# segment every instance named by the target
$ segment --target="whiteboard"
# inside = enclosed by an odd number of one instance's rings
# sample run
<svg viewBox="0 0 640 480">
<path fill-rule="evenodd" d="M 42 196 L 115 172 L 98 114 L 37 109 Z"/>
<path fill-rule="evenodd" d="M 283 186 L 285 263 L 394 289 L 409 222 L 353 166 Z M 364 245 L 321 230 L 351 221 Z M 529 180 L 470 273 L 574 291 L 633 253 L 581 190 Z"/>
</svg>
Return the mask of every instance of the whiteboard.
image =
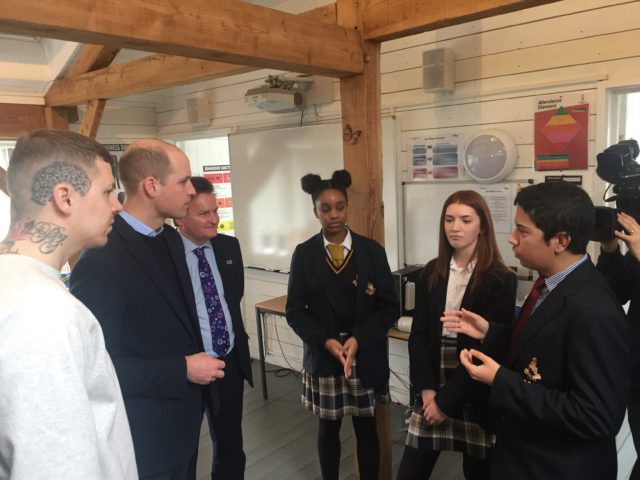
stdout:
<svg viewBox="0 0 640 480">
<path fill-rule="evenodd" d="M 508 266 L 518 266 L 519 262 L 514 256 L 507 239 L 513 227 L 513 221 L 515 210 L 513 203 L 517 189 L 517 183 L 502 183 L 490 185 L 485 185 L 468 182 L 405 182 L 402 186 L 404 228 L 403 228 L 405 260 L 406 265 L 419 264 L 424 264 L 437 256 L 441 212 L 443 204 L 450 195 L 459 190 L 474 190 L 481 194 L 489 205 L 492 214 L 497 243 L 503 259 Z"/>
<path fill-rule="evenodd" d="M 317 173 L 323 178 L 329 178 L 334 171 L 343 168 L 343 156 L 342 127 L 340 123 L 258 131 L 229 135 L 229 142 L 233 197 L 235 235 L 240 241 L 245 266 L 283 272 L 289 272 L 291 257 L 295 246 L 319 232 L 321 227 L 314 215 L 311 197 L 302 191 L 300 184 L 301 177 L 308 173 Z M 397 193 L 395 171 L 396 160 L 395 121 L 386 117 L 383 121 L 383 199 L 386 205 L 395 206 Z M 385 208 L 385 243 L 391 268 L 397 268 L 398 235 L 396 208 Z"/>
</svg>

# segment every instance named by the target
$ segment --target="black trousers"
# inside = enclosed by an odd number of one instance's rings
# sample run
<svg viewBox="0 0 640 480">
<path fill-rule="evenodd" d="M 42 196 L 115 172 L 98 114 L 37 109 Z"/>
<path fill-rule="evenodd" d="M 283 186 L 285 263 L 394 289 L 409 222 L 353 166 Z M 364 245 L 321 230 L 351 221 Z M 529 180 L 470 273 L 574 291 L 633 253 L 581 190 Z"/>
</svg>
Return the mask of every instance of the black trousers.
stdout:
<svg viewBox="0 0 640 480">
<path fill-rule="evenodd" d="M 156 474 L 140 477 L 140 480 L 196 480 L 197 451 L 196 450 L 188 463 L 179 466 L 174 469 Z"/>
<path fill-rule="evenodd" d="M 405 446 L 398 473 L 397 480 L 425 480 L 429 478 L 441 452 L 437 451 L 421 449 L 416 449 L 411 447 Z M 463 454 L 463 471 L 465 480 L 490 480 L 491 457 L 483 459 Z"/>
<path fill-rule="evenodd" d="M 212 442 L 214 446 L 212 473 L 212 479 L 221 480 L 240 480 L 244 479 L 246 456 L 243 450 L 242 426 L 244 381 L 235 347 L 224 359 L 225 363 L 225 377 L 214 382 L 217 388 L 219 401 L 218 414 L 214 416 L 211 405 L 207 405 L 206 411 Z"/>
</svg>

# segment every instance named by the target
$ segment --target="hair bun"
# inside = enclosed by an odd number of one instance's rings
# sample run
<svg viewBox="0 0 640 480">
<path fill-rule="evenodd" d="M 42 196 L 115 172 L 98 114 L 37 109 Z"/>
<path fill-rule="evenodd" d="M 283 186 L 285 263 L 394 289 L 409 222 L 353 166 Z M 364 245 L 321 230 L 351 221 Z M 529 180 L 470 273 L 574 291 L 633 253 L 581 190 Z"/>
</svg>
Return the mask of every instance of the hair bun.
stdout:
<svg viewBox="0 0 640 480">
<path fill-rule="evenodd" d="M 343 170 L 338 170 L 334 171 L 330 181 L 334 184 L 342 186 L 345 189 L 351 185 L 352 181 L 350 173 L 346 170 L 342 169 Z"/>
<path fill-rule="evenodd" d="M 309 194 L 313 194 L 316 190 L 322 181 L 320 176 L 316 174 L 307 174 L 301 178 L 301 186 L 303 191 Z"/>
</svg>

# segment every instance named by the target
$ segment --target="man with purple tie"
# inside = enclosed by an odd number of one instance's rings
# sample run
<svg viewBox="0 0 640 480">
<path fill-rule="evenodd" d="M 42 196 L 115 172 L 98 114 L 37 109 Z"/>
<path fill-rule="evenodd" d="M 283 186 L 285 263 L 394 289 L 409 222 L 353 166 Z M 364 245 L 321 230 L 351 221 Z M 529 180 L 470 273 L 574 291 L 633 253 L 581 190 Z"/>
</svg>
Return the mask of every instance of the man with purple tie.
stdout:
<svg viewBox="0 0 640 480">
<path fill-rule="evenodd" d="M 516 195 L 515 229 L 508 238 L 515 255 L 525 267 L 536 270 L 540 276 L 515 325 L 507 361 L 501 366 L 488 356 L 476 350 L 463 350 L 460 355 L 461 361 L 472 378 L 491 386 L 490 405 L 497 415 L 496 444 L 491 473 L 491 479 L 530 479 L 573 478 L 600 480 L 616 478 L 617 460 L 615 437 L 623 421 L 629 390 L 629 336 L 624 314 L 613 294 L 586 254 L 595 216 L 594 206 L 585 191 L 564 181 L 529 186 Z M 443 320 L 447 329 L 471 334 L 484 339 L 485 346 L 492 341 L 492 326 L 475 314 L 464 311 Z"/>
<path fill-rule="evenodd" d="M 238 240 L 232 237 L 218 233 L 218 208 L 212 185 L 206 178 L 192 176 L 191 180 L 196 194 L 189 207 L 186 216 L 175 220 L 181 235 L 195 299 L 193 315 L 197 316 L 205 352 L 212 357 L 225 360 L 225 377 L 216 381 L 214 386 L 219 400 L 218 408 L 213 408 L 210 399 L 206 402 L 206 412 L 214 448 L 214 457 L 212 478 L 228 480 L 243 479 L 246 460 L 241 427 L 244 383 L 245 379 L 252 385 L 252 377 L 247 335 L 242 321 L 241 302 L 244 291 L 244 273 L 241 253 Z"/>
</svg>

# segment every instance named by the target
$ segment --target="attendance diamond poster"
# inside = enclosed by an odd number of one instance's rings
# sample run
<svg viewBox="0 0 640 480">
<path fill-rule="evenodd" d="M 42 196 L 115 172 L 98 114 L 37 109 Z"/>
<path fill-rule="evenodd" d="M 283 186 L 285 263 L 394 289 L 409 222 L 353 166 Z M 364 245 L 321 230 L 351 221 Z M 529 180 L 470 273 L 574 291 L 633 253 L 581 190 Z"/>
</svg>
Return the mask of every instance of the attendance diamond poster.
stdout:
<svg viewBox="0 0 640 480">
<path fill-rule="evenodd" d="M 589 105 L 584 96 L 578 99 L 579 103 L 566 105 L 567 99 L 563 99 L 562 94 L 552 98 L 538 100 L 535 116 L 534 153 L 534 160 L 535 170 L 564 170 L 587 169 L 588 163 L 588 135 Z"/>
</svg>

